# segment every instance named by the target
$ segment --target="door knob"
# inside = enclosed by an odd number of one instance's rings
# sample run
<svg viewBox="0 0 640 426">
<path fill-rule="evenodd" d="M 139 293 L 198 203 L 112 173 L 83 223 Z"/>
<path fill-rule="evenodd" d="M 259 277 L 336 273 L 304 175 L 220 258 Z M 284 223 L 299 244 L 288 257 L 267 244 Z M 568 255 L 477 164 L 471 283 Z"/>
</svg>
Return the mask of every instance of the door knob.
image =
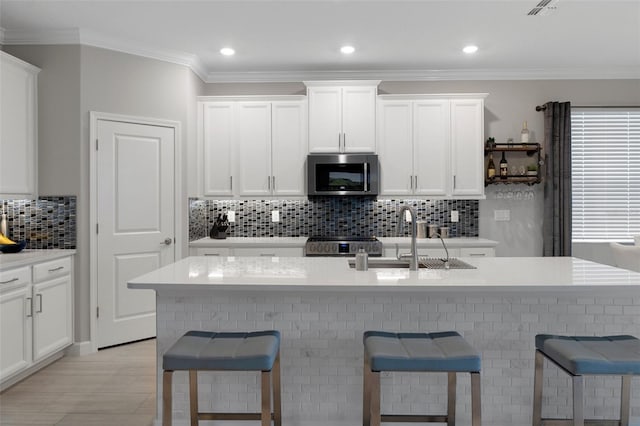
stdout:
<svg viewBox="0 0 640 426">
<path fill-rule="evenodd" d="M 172 243 L 172 239 L 168 237 L 166 238 L 165 238 L 162 244 L 167 245 L 171 245 Z"/>
</svg>

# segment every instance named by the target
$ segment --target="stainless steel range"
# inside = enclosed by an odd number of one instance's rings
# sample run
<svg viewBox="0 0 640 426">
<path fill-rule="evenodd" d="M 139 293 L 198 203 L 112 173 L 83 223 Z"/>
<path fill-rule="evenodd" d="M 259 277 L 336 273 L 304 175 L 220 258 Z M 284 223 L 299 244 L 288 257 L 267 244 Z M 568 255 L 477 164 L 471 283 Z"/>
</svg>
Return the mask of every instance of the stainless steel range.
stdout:
<svg viewBox="0 0 640 426">
<path fill-rule="evenodd" d="M 367 252 L 369 256 L 378 257 L 382 256 L 383 251 L 381 242 L 375 237 L 353 237 L 335 236 L 333 237 L 309 237 L 305 245 L 305 256 L 355 256 L 358 251 L 362 248 Z"/>
</svg>

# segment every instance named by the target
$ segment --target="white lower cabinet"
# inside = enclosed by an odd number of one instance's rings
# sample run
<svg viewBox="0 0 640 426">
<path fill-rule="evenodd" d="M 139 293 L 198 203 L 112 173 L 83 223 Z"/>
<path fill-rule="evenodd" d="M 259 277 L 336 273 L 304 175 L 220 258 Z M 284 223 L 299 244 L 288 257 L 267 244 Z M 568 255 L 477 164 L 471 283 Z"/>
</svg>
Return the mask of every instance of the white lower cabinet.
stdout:
<svg viewBox="0 0 640 426">
<path fill-rule="evenodd" d="M 32 304 L 31 272 L 29 266 L 0 272 L 0 381 L 27 368 L 32 363 L 32 317 L 33 313 Z"/>
<path fill-rule="evenodd" d="M 191 248 L 190 254 L 197 256 L 243 256 L 247 257 L 251 256 L 270 257 L 303 257 L 303 247 L 264 247 L 260 248 L 250 247 L 245 248 L 241 247 L 230 248 L 218 247 L 214 248 Z"/>
<path fill-rule="evenodd" d="M 266 247 L 264 248 L 234 248 L 234 255 L 239 256 L 249 256 L 272 257 L 303 257 L 303 249 L 296 247 Z"/>
<path fill-rule="evenodd" d="M 491 247 L 476 247 L 474 248 L 460 248 L 460 257 L 495 257 L 495 248 Z"/>
<path fill-rule="evenodd" d="M 73 282 L 72 257 L 63 258 L 0 272 L 0 382 L 4 382 L 72 344 L 73 340 L 73 317 L 72 294 Z"/>
</svg>

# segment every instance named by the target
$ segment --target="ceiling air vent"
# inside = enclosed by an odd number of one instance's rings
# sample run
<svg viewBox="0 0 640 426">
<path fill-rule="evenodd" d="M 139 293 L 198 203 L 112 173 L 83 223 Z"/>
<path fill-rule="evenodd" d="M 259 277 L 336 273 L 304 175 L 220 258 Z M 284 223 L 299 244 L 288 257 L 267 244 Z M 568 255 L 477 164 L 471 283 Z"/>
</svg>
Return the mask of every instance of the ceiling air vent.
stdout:
<svg viewBox="0 0 640 426">
<path fill-rule="evenodd" d="M 536 6 L 527 13 L 528 16 L 543 16 L 555 11 L 557 8 L 557 4 L 559 0 L 541 0 Z"/>
</svg>

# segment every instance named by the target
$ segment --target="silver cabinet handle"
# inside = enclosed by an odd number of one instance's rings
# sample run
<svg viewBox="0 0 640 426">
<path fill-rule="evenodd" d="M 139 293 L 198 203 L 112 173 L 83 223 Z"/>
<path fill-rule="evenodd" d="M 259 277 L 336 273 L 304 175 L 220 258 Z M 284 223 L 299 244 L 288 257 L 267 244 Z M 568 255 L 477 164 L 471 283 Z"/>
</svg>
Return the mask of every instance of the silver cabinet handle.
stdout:
<svg viewBox="0 0 640 426">
<path fill-rule="evenodd" d="M 453 187 L 455 190 L 456 186 L 456 175 L 454 175 L 453 178 Z"/>
<path fill-rule="evenodd" d="M 29 309 L 29 313 L 25 316 L 28 317 L 32 317 L 33 315 L 33 304 L 32 299 L 33 298 L 30 297 L 26 298 L 28 305 Z"/>
<path fill-rule="evenodd" d="M 343 152 L 346 152 L 346 133 L 343 133 Z"/>
<path fill-rule="evenodd" d="M 368 164 L 366 161 L 364 164 L 364 192 L 368 192 L 368 185 L 369 175 L 368 168 Z"/>
<path fill-rule="evenodd" d="M 204 256 L 220 256 L 220 254 L 218 253 L 205 253 Z"/>
<path fill-rule="evenodd" d="M 60 266 L 52 269 L 48 269 L 48 272 L 55 272 L 61 270 L 65 269 L 64 268 L 64 266 Z"/>
<path fill-rule="evenodd" d="M 260 256 L 263 257 L 274 257 L 276 256 L 275 253 L 260 253 Z"/>
<path fill-rule="evenodd" d="M 43 311 L 43 299 L 42 294 L 37 294 L 36 297 L 39 298 L 39 310 L 36 310 L 36 313 L 42 313 Z"/>
<path fill-rule="evenodd" d="M 233 190 L 233 178 L 234 177 L 230 176 L 230 190 Z"/>
<path fill-rule="evenodd" d="M 276 177 L 274 176 L 272 176 L 272 189 L 275 193 L 276 189 Z"/>
<path fill-rule="evenodd" d="M 11 279 L 10 279 L 6 281 L 1 281 L 0 284 L 5 284 L 17 281 L 20 279 L 18 278 L 13 278 Z"/>
<path fill-rule="evenodd" d="M 166 237 L 168 238 L 165 238 L 161 244 L 162 245 L 171 245 L 172 243 L 172 238 Z"/>
<path fill-rule="evenodd" d="M 415 188 L 417 191 L 418 187 L 418 177 L 417 175 L 413 176 L 415 177 Z"/>
<path fill-rule="evenodd" d="M 270 192 L 271 188 L 271 177 L 269 176 L 267 176 L 268 185 L 268 189 Z"/>
</svg>

